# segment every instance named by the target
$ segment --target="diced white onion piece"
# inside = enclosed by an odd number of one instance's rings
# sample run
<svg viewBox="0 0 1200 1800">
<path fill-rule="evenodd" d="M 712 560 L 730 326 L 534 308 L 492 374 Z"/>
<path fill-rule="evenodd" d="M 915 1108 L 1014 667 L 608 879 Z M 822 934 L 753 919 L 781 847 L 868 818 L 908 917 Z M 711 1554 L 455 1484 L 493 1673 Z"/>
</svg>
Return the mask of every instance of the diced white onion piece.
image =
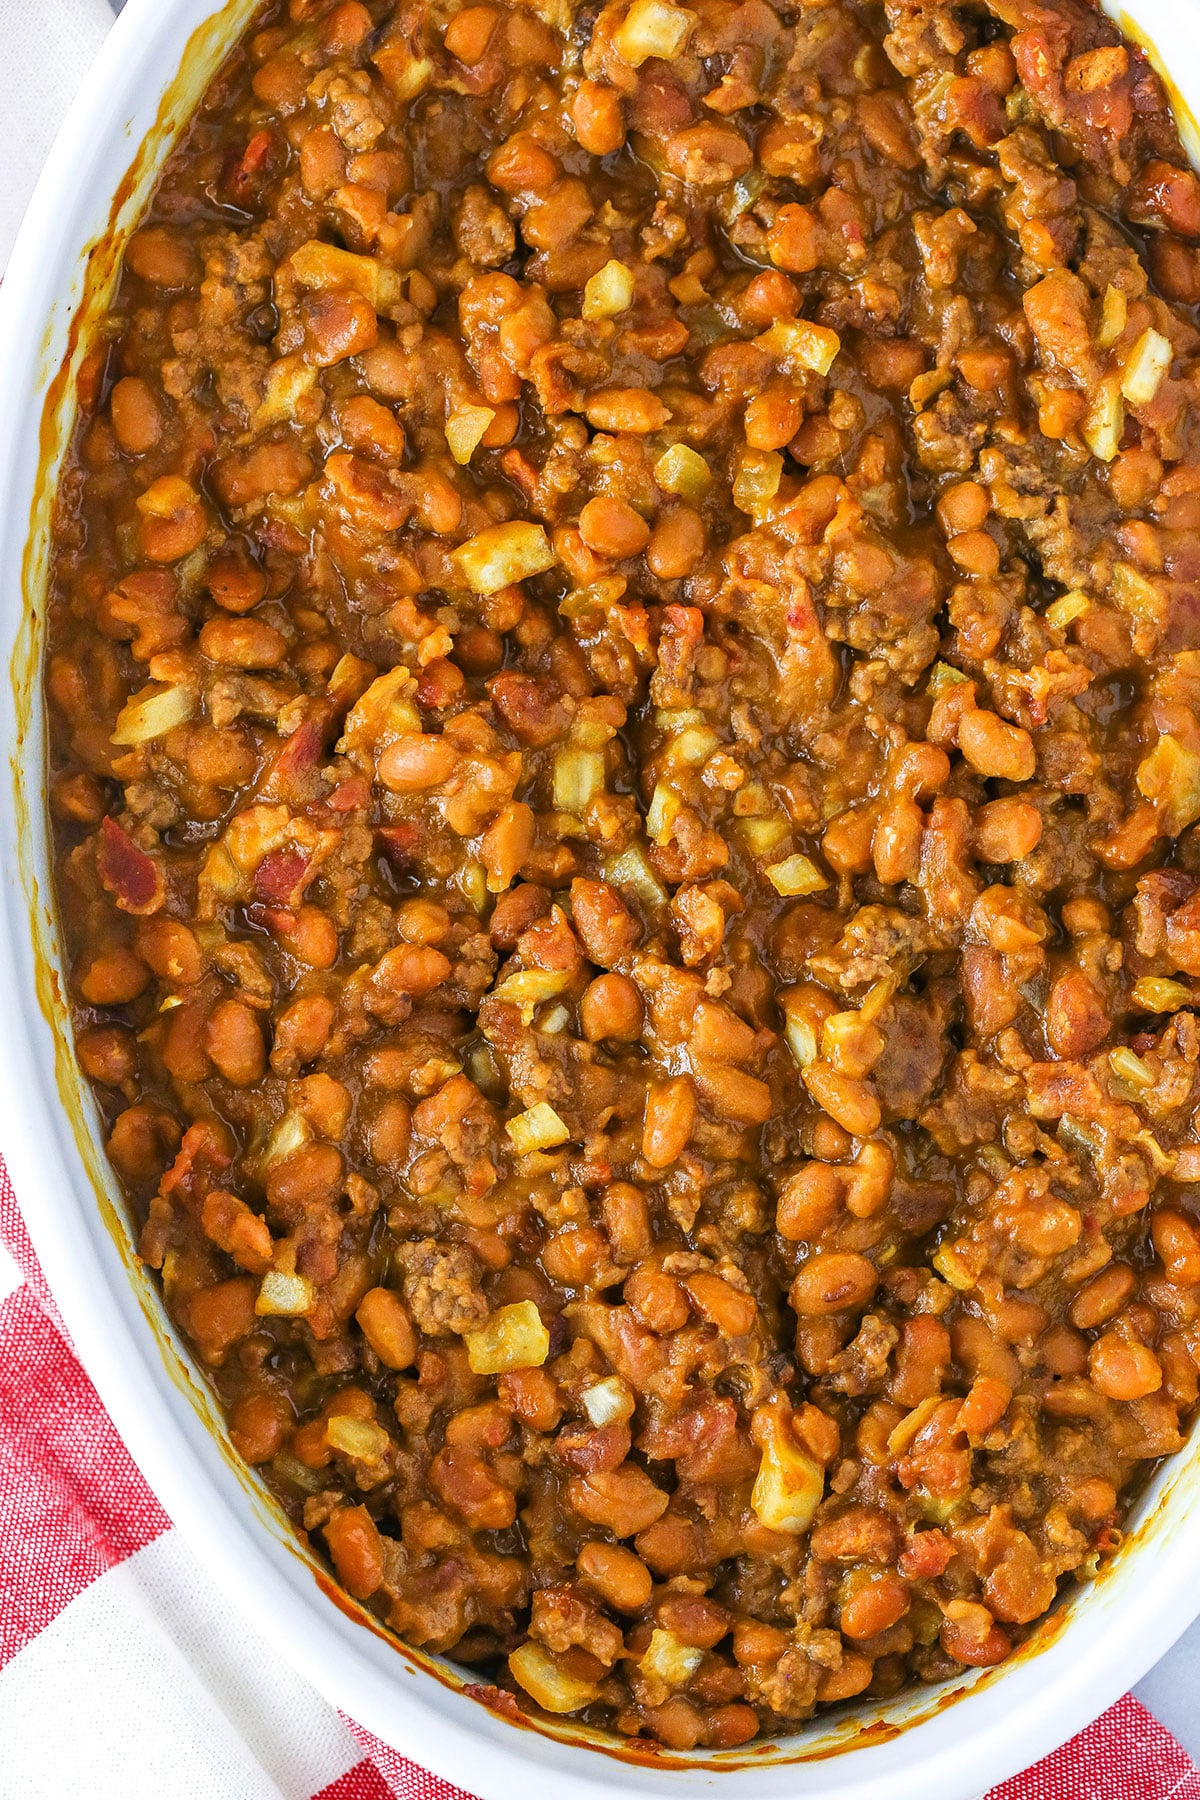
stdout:
<svg viewBox="0 0 1200 1800">
<path fill-rule="evenodd" d="M 489 896 L 487 871 L 481 863 L 474 859 L 469 859 L 461 866 L 456 883 L 466 899 L 476 913 L 482 913 L 487 903 Z"/>
<path fill-rule="evenodd" d="M 657 727 L 666 732 L 671 733 L 680 731 L 687 727 L 704 725 L 706 715 L 698 708 L 690 708 L 659 708 L 655 710 L 654 721 Z"/>
<path fill-rule="evenodd" d="M 346 1414 L 335 1414 L 327 1421 L 325 1433 L 327 1443 L 335 1450 L 364 1462 L 372 1463 L 381 1461 L 391 1447 L 392 1440 L 386 1430 L 376 1423 Z"/>
<path fill-rule="evenodd" d="M 657 907 L 666 903 L 667 895 L 640 846 L 635 844 L 625 851 L 609 859 L 604 866 L 604 879 L 611 884 L 630 888 L 647 907 Z"/>
<path fill-rule="evenodd" d="M 635 283 L 633 274 L 627 265 L 615 259 L 611 259 L 598 271 L 586 281 L 583 295 L 582 316 L 585 320 L 594 321 L 615 317 L 628 309 L 633 300 Z"/>
<path fill-rule="evenodd" d="M 254 1308 L 258 1315 L 296 1317 L 306 1315 L 315 1301 L 315 1292 L 310 1282 L 302 1276 L 269 1269 L 263 1277 Z"/>
<path fill-rule="evenodd" d="M 957 1291 L 968 1292 L 976 1285 L 978 1274 L 965 1257 L 959 1244 L 952 1242 L 942 1243 L 931 1259 L 932 1267 Z"/>
<path fill-rule="evenodd" d="M 1124 292 L 1110 284 L 1106 289 L 1103 301 L 1101 326 L 1096 338 L 1098 349 L 1108 349 L 1118 339 L 1125 328 L 1127 317 L 1127 301 Z"/>
<path fill-rule="evenodd" d="M 610 1376 L 586 1389 L 579 1398 L 592 1424 L 599 1428 L 631 1418 L 634 1408 L 634 1398 L 627 1384 L 619 1376 Z"/>
<path fill-rule="evenodd" d="M 706 726 L 690 726 L 673 738 L 667 750 L 668 760 L 694 767 L 702 764 L 721 746 L 721 739 L 714 730 Z"/>
<path fill-rule="evenodd" d="M 376 750 L 393 737 L 422 731 L 421 715 L 412 698 L 416 690 L 416 682 L 408 667 L 401 663 L 372 681 L 358 699 L 347 716 L 338 748 L 340 752 L 363 749 Z"/>
<path fill-rule="evenodd" d="M 1109 1052 L 1108 1061 L 1114 1075 L 1129 1086 L 1143 1090 L 1153 1085 L 1156 1078 L 1153 1067 L 1126 1045 Z"/>
<path fill-rule="evenodd" d="M 489 594 L 545 571 L 554 566 L 557 559 L 543 528 L 531 521 L 511 521 L 506 523 L 488 527 L 452 552 L 451 559 L 457 566 L 468 586 L 477 593 Z"/>
<path fill-rule="evenodd" d="M 776 452 L 747 450 L 743 452 L 734 477 L 732 489 L 734 504 L 757 521 L 767 516 L 778 493 L 783 473 L 783 458 Z"/>
<path fill-rule="evenodd" d="M 688 10 L 657 0 L 635 0 L 613 35 L 613 44 L 619 57 L 632 68 L 638 68 L 651 57 L 669 61 L 682 54 L 695 22 L 695 15 Z"/>
<path fill-rule="evenodd" d="M 530 1640 L 509 1655 L 508 1668 L 517 1684 L 543 1709 L 553 1714 L 566 1714 L 587 1706 L 598 1698 L 599 1688 L 568 1674 L 542 1645 Z"/>
<path fill-rule="evenodd" d="M 766 818 L 749 817 L 743 821 L 741 829 L 750 848 L 757 858 L 764 859 L 773 855 L 780 848 L 790 835 L 790 827 L 787 820 L 781 816 Z"/>
<path fill-rule="evenodd" d="M 1124 426 L 1124 408 L 1120 385 L 1116 377 L 1107 377 L 1099 383 L 1081 427 L 1081 434 L 1089 449 L 1096 458 L 1107 463 L 1112 461 L 1117 455 Z"/>
<path fill-rule="evenodd" d="M 557 997 L 569 985 L 570 977 L 568 972 L 560 970 L 529 969 L 515 972 L 497 984 L 491 997 L 516 1005 L 529 1006 Z"/>
<path fill-rule="evenodd" d="M 580 815 L 597 795 L 603 791 L 605 783 L 605 758 L 600 751 L 581 749 L 568 745 L 556 752 L 553 765 L 553 789 L 554 805 L 557 810 L 574 815 Z"/>
<path fill-rule="evenodd" d="M 313 1135 L 309 1122 L 301 1112 L 293 1108 L 284 1113 L 273 1129 L 267 1141 L 262 1158 L 263 1167 L 267 1167 L 289 1156 L 311 1140 Z"/>
<path fill-rule="evenodd" d="M 754 340 L 756 345 L 781 360 L 821 375 L 828 373 L 841 348 L 841 340 L 836 332 L 807 320 L 779 320 Z"/>
<path fill-rule="evenodd" d="M 571 1022 L 571 1013 L 567 1007 L 560 1003 L 552 1006 L 538 1022 L 539 1031 L 552 1035 L 561 1034 Z"/>
<path fill-rule="evenodd" d="M 264 382 L 263 398 L 253 416 L 252 425 L 256 433 L 282 421 L 295 422 L 300 403 L 318 387 L 319 370 L 306 360 L 301 352 L 293 352 L 272 363 L 267 370 Z"/>
<path fill-rule="evenodd" d="M 1163 615 L 1163 599 L 1152 581 L 1131 564 L 1119 563 L 1113 567 L 1111 583 L 1112 595 L 1120 609 L 1153 624 L 1161 624 Z"/>
<path fill-rule="evenodd" d="M 1048 606 L 1045 615 L 1046 621 L 1053 630 L 1064 630 L 1075 620 L 1083 616 L 1091 609 L 1092 601 L 1086 594 L 1079 590 L 1073 590 Z"/>
<path fill-rule="evenodd" d="M 818 1059 L 818 1043 L 815 1029 L 808 1021 L 798 1016 L 788 1017 L 785 1029 L 785 1035 L 790 1049 L 799 1067 L 805 1069 Z"/>
<path fill-rule="evenodd" d="M 897 1456 L 905 1454 L 920 1432 L 932 1417 L 941 1403 L 941 1395 L 928 1396 L 908 1411 L 887 1437 L 887 1448 L 890 1455 Z"/>
<path fill-rule="evenodd" d="M 111 740 L 116 746 L 132 746 L 162 737 L 179 725 L 191 719 L 197 710 L 198 698 L 193 690 L 184 686 L 170 686 L 154 690 L 143 688 L 127 702 L 118 715 Z"/>
<path fill-rule="evenodd" d="M 657 843 L 663 843 L 668 839 L 674 821 L 681 809 L 682 802 L 677 794 L 663 783 L 657 783 L 646 816 L 646 829 L 649 836 Z"/>
<path fill-rule="evenodd" d="M 568 1141 L 571 1132 L 551 1104 L 543 1101 L 506 1122 L 506 1131 L 517 1152 L 522 1155 L 558 1146 Z"/>
<path fill-rule="evenodd" d="M 936 699 L 950 687 L 964 683 L 969 679 L 964 673 L 952 665 L 940 660 L 934 664 L 926 685 L 926 691 L 930 697 Z"/>
<path fill-rule="evenodd" d="M 377 258 L 352 252 L 324 241 L 312 239 L 297 247 L 289 258 L 292 272 L 301 286 L 318 290 L 349 288 L 359 293 L 380 311 L 386 299 L 396 299 L 401 296 L 398 272 Z"/>
<path fill-rule="evenodd" d="M 656 1627 L 652 1632 L 649 1644 L 638 1665 L 643 1674 L 659 1680 L 671 1687 L 683 1686 L 696 1671 L 703 1659 L 703 1649 L 685 1644 L 673 1631 Z"/>
<path fill-rule="evenodd" d="M 474 452 L 496 416 L 493 409 L 482 406 L 463 405 L 453 410 L 446 419 L 445 436 L 452 456 L 458 464 L 465 465 L 469 463 Z"/>
<path fill-rule="evenodd" d="M 1142 977 L 1134 985 L 1131 997 L 1135 1006 L 1147 1012 L 1172 1012 L 1192 1003 L 1193 997 L 1191 990 L 1181 982 L 1164 978 Z"/>
<path fill-rule="evenodd" d="M 804 895 L 819 891 L 829 886 L 828 880 L 810 858 L 797 852 L 784 860 L 765 868 L 765 874 L 779 894 L 786 897 Z"/>
<path fill-rule="evenodd" d="M 1153 400 L 1170 369 L 1173 358 L 1173 347 L 1166 336 L 1149 327 L 1136 341 L 1125 365 L 1121 381 L 1121 391 L 1126 401 L 1133 406 L 1144 406 Z"/>
<path fill-rule="evenodd" d="M 756 1415 L 756 1421 L 761 1419 L 762 1457 L 751 1495 L 751 1506 L 761 1523 L 770 1530 L 798 1536 L 808 1530 L 824 1491 L 824 1469 L 803 1450 L 793 1435 L 788 1418 L 777 1403 L 769 1402 Z"/>
<path fill-rule="evenodd" d="M 1177 836 L 1200 817 L 1200 755 L 1176 736 L 1164 733 L 1138 767 L 1136 777 L 1139 792 L 1157 808 L 1160 827 L 1170 836 Z"/>
<path fill-rule="evenodd" d="M 694 503 L 700 502 L 711 485 L 712 477 L 708 463 L 698 451 L 683 443 L 676 443 L 667 449 L 654 465 L 654 480 L 661 490 Z"/>
<path fill-rule="evenodd" d="M 296 279 L 302 286 L 313 289 L 350 288 L 359 293 L 378 312 L 384 311 L 402 298 L 400 273 L 376 258 L 357 254 L 319 240 L 309 240 L 291 253 L 290 264 Z"/>
<path fill-rule="evenodd" d="M 480 1329 L 465 1336 L 469 1365 L 473 1373 L 485 1375 L 502 1373 L 519 1368 L 540 1367 L 547 1359 L 550 1344 L 549 1335 L 533 1300 L 525 1300 L 498 1308 Z"/>
</svg>

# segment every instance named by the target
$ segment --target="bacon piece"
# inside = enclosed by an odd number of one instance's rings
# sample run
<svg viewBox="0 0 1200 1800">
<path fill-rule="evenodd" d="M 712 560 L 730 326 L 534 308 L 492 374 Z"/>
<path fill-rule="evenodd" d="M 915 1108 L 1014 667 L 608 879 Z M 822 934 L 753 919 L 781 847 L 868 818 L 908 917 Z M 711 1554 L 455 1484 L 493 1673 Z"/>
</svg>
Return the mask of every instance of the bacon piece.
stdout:
<svg viewBox="0 0 1200 1800">
<path fill-rule="evenodd" d="M 402 868 L 409 865 L 419 837 L 419 828 L 414 822 L 403 822 L 378 828 L 375 835 L 381 852 L 395 865 Z"/>
<path fill-rule="evenodd" d="M 320 785 L 316 777 L 325 753 L 325 733 L 332 716 L 332 708 L 325 706 L 306 717 L 284 742 L 275 754 L 260 790 L 263 799 L 299 802 L 314 797 Z"/>
<path fill-rule="evenodd" d="M 240 205 L 245 205 L 255 199 L 260 184 L 259 178 L 266 172 L 274 145 L 271 131 L 261 128 L 250 137 L 239 160 L 229 159 L 223 172 L 223 180 L 227 193 Z"/>
<path fill-rule="evenodd" d="M 161 909 L 165 896 L 165 882 L 161 867 L 155 859 L 139 848 L 127 832 L 110 816 L 101 821 L 97 858 L 97 871 L 101 882 L 122 910 L 141 917 Z"/>
<path fill-rule="evenodd" d="M 255 891 L 262 900 L 287 908 L 296 906 L 316 871 L 315 860 L 310 854 L 293 846 L 286 846 L 271 851 L 260 861 L 253 878 Z"/>
</svg>

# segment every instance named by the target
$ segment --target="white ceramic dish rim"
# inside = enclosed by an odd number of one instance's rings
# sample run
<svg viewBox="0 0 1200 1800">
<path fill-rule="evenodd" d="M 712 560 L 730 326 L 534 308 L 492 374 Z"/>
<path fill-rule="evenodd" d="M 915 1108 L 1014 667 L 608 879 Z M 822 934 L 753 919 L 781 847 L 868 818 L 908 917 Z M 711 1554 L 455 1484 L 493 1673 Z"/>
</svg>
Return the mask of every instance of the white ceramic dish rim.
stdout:
<svg viewBox="0 0 1200 1800">
<path fill-rule="evenodd" d="M 668 1764 L 627 1760 L 505 1722 L 345 1615 L 325 1597 L 270 1506 L 252 1495 L 215 1437 L 210 1397 L 187 1373 L 156 1299 L 103 1219 L 96 1185 L 115 1198 L 96 1139 L 81 1146 L 60 1094 L 71 1065 L 57 1014 L 46 1015 L 37 998 L 48 925 L 40 702 L 24 719 L 17 677 L 0 684 L 0 738 L 13 782 L 0 809 L 0 990 L 11 1002 L 0 1044 L 0 1142 L 40 1261 L 83 1361 L 130 1450 L 164 1506 L 229 1600 L 325 1697 L 385 1741 L 484 1800 L 519 1800 L 536 1774 L 551 1778 L 565 1800 L 590 1800 L 607 1789 L 768 1800 L 800 1792 L 814 1800 L 868 1800 L 885 1786 L 891 1800 L 964 1800 L 1035 1760 L 1084 1725 L 1138 1678 L 1200 1611 L 1200 1439 L 1161 1473 L 1140 1508 L 1139 1539 L 1100 1583 L 1081 1595 L 1040 1652 L 983 1681 L 967 1699 L 939 1708 L 924 1694 L 866 1715 L 881 1725 L 848 1750 L 851 1727 L 825 1724 L 769 1757 Z M 22 566 L 40 470 L 39 431 L 45 399 L 63 356 L 88 249 L 105 227 L 114 194 L 177 72 L 192 30 L 221 14 L 227 44 L 254 9 L 252 0 L 128 0 L 55 143 L 0 291 L 0 648 L 6 672 L 22 666 L 17 654 L 30 601 Z M 1200 113 L 1200 11 L 1191 0 L 1142 0 L 1121 12 L 1159 50 L 1185 103 Z"/>
</svg>

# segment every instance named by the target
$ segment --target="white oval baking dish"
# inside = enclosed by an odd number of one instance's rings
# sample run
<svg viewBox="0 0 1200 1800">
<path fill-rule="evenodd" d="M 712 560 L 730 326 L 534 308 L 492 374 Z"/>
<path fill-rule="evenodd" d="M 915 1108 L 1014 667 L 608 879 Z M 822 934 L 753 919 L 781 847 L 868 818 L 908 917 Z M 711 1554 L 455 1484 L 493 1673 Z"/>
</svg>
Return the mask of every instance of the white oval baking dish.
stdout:
<svg viewBox="0 0 1200 1800">
<path fill-rule="evenodd" d="M 356 1617 L 352 1603 L 334 1604 L 281 1517 L 226 1447 L 220 1420 L 132 1252 L 87 1095 L 75 1070 L 61 1006 L 43 801 L 44 726 L 39 677 L 49 495 L 71 420 L 69 371 L 80 355 L 79 318 L 105 304 L 121 239 L 137 216 L 176 133 L 258 0 L 129 0 L 73 107 L 48 162 L 0 290 L 0 657 L 9 676 L 0 685 L 0 743 L 8 773 L 0 811 L 0 989 L 8 1012 L 0 1038 L 0 1141 L 38 1254 L 79 1352 L 129 1448 L 173 1519 L 228 1597 L 325 1697 L 390 1744 L 485 1800 L 522 1800 L 534 1782 L 551 1783 L 560 1800 L 582 1800 L 614 1787 L 638 1794 L 770 1800 L 800 1793 L 813 1800 L 966 1800 L 1062 1743 L 1138 1678 L 1200 1611 L 1200 1436 L 1155 1479 L 1113 1568 L 1060 1609 L 1016 1660 L 977 1679 L 814 1724 L 797 1738 L 714 1757 L 629 1756 L 568 1728 L 517 1727 L 471 1698 L 453 1672 L 404 1651 Z M 1200 114 L 1200 0 L 1134 0 L 1119 15 L 1169 73 L 1190 148 L 1197 149 L 1189 108 Z"/>
</svg>

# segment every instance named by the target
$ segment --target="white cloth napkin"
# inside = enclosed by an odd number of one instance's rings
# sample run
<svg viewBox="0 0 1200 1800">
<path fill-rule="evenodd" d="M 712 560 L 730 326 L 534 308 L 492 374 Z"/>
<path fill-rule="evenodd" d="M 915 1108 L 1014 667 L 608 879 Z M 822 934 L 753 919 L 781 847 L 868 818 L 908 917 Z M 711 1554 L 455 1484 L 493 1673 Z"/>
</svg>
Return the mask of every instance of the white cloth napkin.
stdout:
<svg viewBox="0 0 1200 1800">
<path fill-rule="evenodd" d="M 60 120 L 123 0 L 0 0 L 0 275 L 4 267 L 24 209 Z M 1137 1691 L 1141 1699 L 1174 1733 L 1194 1757 L 1200 1759 L 1200 1710 L 1194 1702 L 1200 1677 L 1200 1627 L 1198 1623 L 1146 1678 Z M 342 1733 L 335 1747 L 321 1746 L 337 1765 L 351 1740 Z M 342 1729 L 330 1718 L 329 1731 L 337 1736 Z M 172 1537 L 171 1554 L 185 1555 Z M 11 1283 L 0 1282 L 0 1298 Z M 0 1774 L 0 1796 L 8 1791 Z M 92 1680 L 102 1680 L 97 1669 L 92 1671 Z"/>
<path fill-rule="evenodd" d="M 0 271 L 4 267 L 24 209 L 60 121 L 84 73 L 111 24 L 114 10 L 106 0 L 0 0 Z"/>
</svg>

